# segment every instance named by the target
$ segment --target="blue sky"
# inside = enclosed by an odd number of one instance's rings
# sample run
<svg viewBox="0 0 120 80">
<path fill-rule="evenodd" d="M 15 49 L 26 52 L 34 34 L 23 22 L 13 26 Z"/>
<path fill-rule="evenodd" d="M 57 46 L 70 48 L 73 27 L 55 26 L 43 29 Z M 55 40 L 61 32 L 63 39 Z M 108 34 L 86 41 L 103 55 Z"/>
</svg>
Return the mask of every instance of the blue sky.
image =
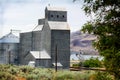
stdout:
<svg viewBox="0 0 120 80">
<path fill-rule="evenodd" d="M 68 23 L 70 27 L 71 31 L 71 32 L 79 30 L 84 23 L 88 21 L 86 20 L 90 20 L 90 18 L 86 16 L 84 12 L 81 8 L 82 8 L 83 2 L 80 2 L 84 0 L 76 0 L 75 4 L 74 2 L 73 4 L 72 0 L 0 0 L 0 37 L 4 35 L 9 33 L 10 31 L 10 29 L 21 30 L 21 32 L 31 31 L 36 25 L 37 27 L 37 20 L 41 18 L 44 18 L 44 10 L 46 6 L 48 6 L 49 3 L 51 5 L 49 6 L 58 7 L 65 7 L 67 9 L 68 13 Z"/>
</svg>

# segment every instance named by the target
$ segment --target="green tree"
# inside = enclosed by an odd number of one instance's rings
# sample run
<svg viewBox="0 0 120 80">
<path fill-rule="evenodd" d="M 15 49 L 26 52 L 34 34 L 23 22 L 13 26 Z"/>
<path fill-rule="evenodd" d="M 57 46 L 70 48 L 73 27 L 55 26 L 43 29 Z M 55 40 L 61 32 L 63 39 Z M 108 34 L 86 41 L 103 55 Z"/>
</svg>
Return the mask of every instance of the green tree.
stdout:
<svg viewBox="0 0 120 80">
<path fill-rule="evenodd" d="M 88 16 L 91 16 L 93 14 L 95 15 L 95 19 L 92 20 L 85 24 L 82 29 L 83 32 L 86 32 L 94 34 L 97 36 L 97 40 L 94 44 L 95 48 L 97 48 L 101 55 L 104 56 L 105 60 L 104 61 L 106 69 L 113 75 L 114 75 L 115 79 L 116 80 L 120 80 L 120 0 L 84 0 L 84 4 L 83 9 Z"/>
<path fill-rule="evenodd" d="M 89 60 L 85 60 L 83 63 L 83 66 L 86 67 L 102 67 L 102 65 L 101 60 L 100 62 L 98 58 L 91 58 Z"/>
</svg>

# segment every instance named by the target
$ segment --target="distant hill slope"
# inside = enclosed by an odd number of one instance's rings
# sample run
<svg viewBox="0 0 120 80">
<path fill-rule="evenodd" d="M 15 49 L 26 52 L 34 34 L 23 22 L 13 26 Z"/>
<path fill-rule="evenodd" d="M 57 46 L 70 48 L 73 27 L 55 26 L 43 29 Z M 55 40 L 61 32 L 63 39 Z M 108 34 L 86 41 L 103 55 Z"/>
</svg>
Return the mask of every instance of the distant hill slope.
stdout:
<svg viewBox="0 0 120 80">
<path fill-rule="evenodd" d="M 97 38 L 93 35 L 91 34 L 86 34 L 79 32 L 81 31 L 78 31 L 71 33 L 71 37 L 70 44 L 71 52 L 77 52 L 77 53 L 81 51 L 85 53 L 83 54 L 90 54 L 88 55 L 94 54 L 92 55 L 97 54 L 99 53 L 94 49 L 94 47 L 92 46 L 92 42 Z"/>
</svg>

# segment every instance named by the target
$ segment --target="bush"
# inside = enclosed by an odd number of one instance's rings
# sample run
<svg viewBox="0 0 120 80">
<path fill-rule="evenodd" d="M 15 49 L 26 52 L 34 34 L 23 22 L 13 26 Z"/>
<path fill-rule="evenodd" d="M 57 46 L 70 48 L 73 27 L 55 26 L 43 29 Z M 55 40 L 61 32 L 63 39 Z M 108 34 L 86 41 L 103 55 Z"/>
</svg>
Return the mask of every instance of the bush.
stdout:
<svg viewBox="0 0 120 80">
<path fill-rule="evenodd" d="M 29 80 L 51 80 L 52 77 L 53 79 L 53 70 L 51 69 L 37 68 L 35 68 L 30 71 L 32 72 L 28 74 L 30 75 L 26 75 L 26 79 Z"/>
<path fill-rule="evenodd" d="M 56 75 L 54 80 L 74 80 L 74 74 L 71 73 L 66 71 L 67 72 L 60 72 L 56 74 L 58 75 Z"/>
<path fill-rule="evenodd" d="M 96 72 L 96 74 L 93 74 L 90 79 L 91 80 L 115 80 L 113 78 L 109 73 L 105 72 Z"/>
<path fill-rule="evenodd" d="M 60 71 L 56 73 L 55 74 L 54 78 L 51 80 L 89 80 L 90 76 L 93 74 L 92 71 L 88 72 L 88 71 L 74 72 L 69 71 L 65 70 L 64 71 Z"/>
<path fill-rule="evenodd" d="M 79 72 L 66 70 L 65 69 L 61 70 L 57 70 L 59 71 L 57 72 L 56 73 L 54 69 L 44 68 L 39 68 L 33 67 L 35 68 L 27 66 L 23 66 L 7 65 L 0 65 L 0 80 L 89 80 L 90 76 L 94 73 L 91 71 L 79 71 L 81 72 L 77 71 Z"/>
<path fill-rule="evenodd" d="M 11 73 L 5 72 L 0 72 L 0 80 L 17 80 L 15 76 L 10 74 Z"/>
<path fill-rule="evenodd" d="M 39 77 L 35 74 L 28 74 L 30 75 L 26 76 L 26 80 L 39 80 Z"/>
<path fill-rule="evenodd" d="M 33 67 L 27 66 L 20 66 L 20 70 L 25 73 L 30 73 L 33 69 Z"/>
<path fill-rule="evenodd" d="M 102 65 L 101 60 L 100 62 L 98 58 L 91 58 L 89 60 L 85 60 L 83 63 L 83 66 L 86 67 L 102 67 Z"/>
<path fill-rule="evenodd" d="M 10 74 L 15 75 L 17 75 L 19 73 L 19 69 L 15 68 L 16 67 L 12 67 L 7 70 Z"/>
<path fill-rule="evenodd" d="M 80 64 L 78 63 L 74 64 L 71 66 L 76 67 L 80 67 Z"/>
</svg>

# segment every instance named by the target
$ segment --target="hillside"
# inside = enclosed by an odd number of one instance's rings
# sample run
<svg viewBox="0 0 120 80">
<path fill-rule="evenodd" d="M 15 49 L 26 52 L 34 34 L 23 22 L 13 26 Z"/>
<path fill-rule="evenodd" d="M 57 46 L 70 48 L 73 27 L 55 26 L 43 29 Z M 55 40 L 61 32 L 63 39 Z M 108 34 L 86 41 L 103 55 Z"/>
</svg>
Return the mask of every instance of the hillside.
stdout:
<svg viewBox="0 0 120 80">
<path fill-rule="evenodd" d="M 92 45 L 92 42 L 97 38 L 95 36 L 91 34 L 87 34 L 86 32 L 86 34 L 79 32 L 81 31 L 78 31 L 71 33 L 71 37 L 70 44 L 71 52 L 76 52 L 77 53 L 81 51 L 85 54 L 91 55 L 92 54 L 93 55 L 98 54 L 98 53 Z"/>
</svg>

